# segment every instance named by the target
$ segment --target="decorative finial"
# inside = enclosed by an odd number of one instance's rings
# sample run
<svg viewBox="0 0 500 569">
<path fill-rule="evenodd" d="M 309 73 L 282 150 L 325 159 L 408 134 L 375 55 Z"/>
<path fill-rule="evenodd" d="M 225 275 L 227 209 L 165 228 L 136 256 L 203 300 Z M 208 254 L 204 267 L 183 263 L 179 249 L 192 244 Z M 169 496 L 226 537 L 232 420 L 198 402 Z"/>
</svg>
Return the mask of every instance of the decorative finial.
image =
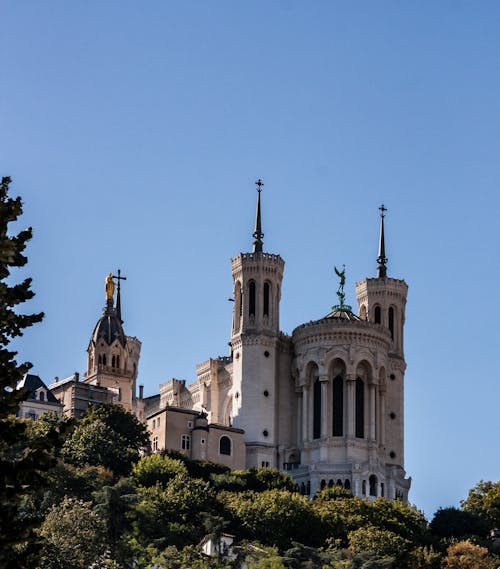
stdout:
<svg viewBox="0 0 500 569">
<path fill-rule="evenodd" d="M 119 269 L 118 268 L 117 275 L 113 275 L 113 278 L 116 278 L 118 282 L 117 287 L 116 312 L 117 316 L 121 322 L 122 324 L 123 322 L 121 315 L 121 299 L 120 292 L 121 284 L 121 280 L 127 280 L 127 278 L 121 276 L 121 270 Z"/>
<path fill-rule="evenodd" d="M 383 204 L 378 208 L 380 211 L 381 223 L 380 227 L 379 248 L 378 256 L 377 261 L 378 265 L 377 270 L 377 278 L 385 278 L 387 275 L 387 258 L 385 255 L 385 245 L 384 224 L 384 220 L 387 210 Z"/>
<path fill-rule="evenodd" d="M 106 300 L 112 304 L 113 299 L 114 295 L 115 286 L 112 273 L 110 272 L 106 277 L 105 282 Z"/>
<path fill-rule="evenodd" d="M 264 184 L 260 178 L 255 182 L 257 187 L 258 195 L 256 215 L 255 229 L 253 235 L 254 239 L 253 246 L 253 252 L 262 252 L 263 248 L 263 239 L 264 235 L 262 231 L 261 222 L 261 194 L 262 188 Z"/>
</svg>

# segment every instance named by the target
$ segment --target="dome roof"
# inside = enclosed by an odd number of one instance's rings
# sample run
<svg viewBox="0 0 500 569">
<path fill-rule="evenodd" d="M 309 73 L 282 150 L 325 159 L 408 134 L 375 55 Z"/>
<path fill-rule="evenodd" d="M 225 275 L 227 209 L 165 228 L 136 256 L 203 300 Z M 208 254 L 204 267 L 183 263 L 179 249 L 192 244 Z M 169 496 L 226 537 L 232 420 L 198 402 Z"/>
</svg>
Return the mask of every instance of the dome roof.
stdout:
<svg viewBox="0 0 500 569">
<path fill-rule="evenodd" d="M 98 340 L 102 339 L 109 345 L 113 343 L 117 339 L 124 347 L 126 343 L 126 337 L 123 329 L 121 320 L 118 315 L 111 299 L 103 311 L 103 316 L 98 321 L 93 332 L 91 341 L 96 344 Z"/>
<path fill-rule="evenodd" d="M 338 305 L 333 307 L 332 306 L 332 311 L 327 315 L 323 318 L 331 319 L 335 319 L 351 321 L 362 321 L 359 317 L 353 313 L 351 307 L 347 305 Z"/>
</svg>

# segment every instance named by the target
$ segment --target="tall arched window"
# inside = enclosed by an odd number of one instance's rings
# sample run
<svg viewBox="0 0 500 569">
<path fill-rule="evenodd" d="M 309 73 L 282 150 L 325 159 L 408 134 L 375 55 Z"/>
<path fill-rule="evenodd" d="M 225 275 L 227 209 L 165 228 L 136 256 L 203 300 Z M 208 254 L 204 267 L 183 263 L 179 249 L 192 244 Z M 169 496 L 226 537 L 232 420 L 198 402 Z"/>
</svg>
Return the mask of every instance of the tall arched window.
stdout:
<svg viewBox="0 0 500 569">
<path fill-rule="evenodd" d="M 376 497 L 377 495 L 377 478 L 374 474 L 369 477 L 369 495 L 372 496 Z"/>
<path fill-rule="evenodd" d="M 249 316 L 255 316 L 256 308 L 256 285 L 254 281 L 250 281 L 249 286 Z"/>
<path fill-rule="evenodd" d="M 119 369 L 120 365 L 120 357 L 119 354 L 116 358 L 116 367 L 118 367 Z"/>
<path fill-rule="evenodd" d="M 376 306 L 374 310 L 374 317 L 375 323 L 380 324 L 381 324 L 381 310 L 380 306 Z"/>
<path fill-rule="evenodd" d="M 234 310 L 234 330 L 235 332 L 239 331 L 241 323 L 242 307 L 241 283 L 238 280 L 235 284 L 234 299 L 235 303 Z"/>
<path fill-rule="evenodd" d="M 100 354 L 98 357 L 98 365 L 102 365 L 102 357 Z"/>
<path fill-rule="evenodd" d="M 269 310 L 270 290 L 270 286 L 268 282 L 264 283 L 263 292 L 263 315 L 265 316 L 269 316 Z"/>
<path fill-rule="evenodd" d="M 219 453 L 222 455 L 231 455 L 231 439 L 227 436 L 223 436 L 220 438 L 219 447 Z"/>
<path fill-rule="evenodd" d="M 364 438 L 364 381 L 360 378 L 356 378 L 355 399 L 356 406 L 355 417 L 355 436 L 358 438 Z"/>
<path fill-rule="evenodd" d="M 111 362 L 112 368 L 115 368 L 116 362 L 115 356 L 113 354 L 112 359 L 112 364 Z"/>
<path fill-rule="evenodd" d="M 389 307 L 388 314 L 388 319 L 389 331 L 390 329 L 392 339 L 394 339 L 394 309 L 393 307 Z"/>
<path fill-rule="evenodd" d="M 336 376 L 333 381 L 333 436 L 343 436 L 343 378 L 340 376 Z"/>
<path fill-rule="evenodd" d="M 104 353 L 102 357 L 102 362 L 105 367 L 107 365 L 106 356 Z"/>
<path fill-rule="evenodd" d="M 314 382 L 313 395 L 313 438 L 316 439 L 320 438 L 321 434 L 321 408 L 322 404 L 321 399 L 321 384 L 318 377 Z"/>
</svg>

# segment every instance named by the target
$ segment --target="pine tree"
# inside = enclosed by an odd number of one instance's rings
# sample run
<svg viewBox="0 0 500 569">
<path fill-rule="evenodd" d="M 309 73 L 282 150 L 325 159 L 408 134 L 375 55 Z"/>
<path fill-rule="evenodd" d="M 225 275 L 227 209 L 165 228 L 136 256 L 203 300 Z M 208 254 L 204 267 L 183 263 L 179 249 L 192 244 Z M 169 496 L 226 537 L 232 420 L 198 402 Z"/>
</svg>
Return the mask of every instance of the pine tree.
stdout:
<svg viewBox="0 0 500 569">
<path fill-rule="evenodd" d="M 0 394 L 0 421 L 16 412 L 20 401 L 26 398 L 26 393 L 14 390 L 17 384 L 31 367 L 30 362 L 18 365 L 15 359 L 17 353 L 6 349 L 12 338 L 22 336 L 24 329 L 42 320 L 43 313 L 27 315 L 20 315 L 14 310 L 18 305 L 34 297 L 34 293 L 30 288 L 32 279 L 28 278 L 21 283 L 10 287 L 6 280 L 10 276 L 11 268 L 23 267 L 27 262 L 27 257 L 23 255 L 26 244 L 32 237 L 32 228 L 21 231 L 17 236 L 8 236 L 8 225 L 19 217 L 22 213 L 22 204 L 20 196 L 14 199 L 8 197 L 9 184 L 12 180 L 8 177 L 3 177 L 0 186 Z"/>
<path fill-rule="evenodd" d="M 13 199 L 8 196 L 10 177 L 4 177 L 0 185 L 0 567 L 20 567 L 27 561 L 32 550 L 36 548 L 33 532 L 33 523 L 22 519 L 20 512 L 20 505 L 24 497 L 41 482 L 42 473 L 50 467 L 52 458 L 49 451 L 50 437 L 40 439 L 33 445 L 29 446 L 25 431 L 26 425 L 15 417 L 20 402 L 27 397 L 27 393 L 16 389 L 17 383 L 30 368 L 32 364 L 24 363 L 19 365 L 15 359 L 17 353 L 7 348 L 11 340 L 22 335 L 24 329 L 42 320 L 43 313 L 24 315 L 17 313 L 17 307 L 34 296 L 29 277 L 19 284 L 11 285 L 7 280 L 11 274 L 11 269 L 24 266 L 28 261 L 23 252 L 32 235 L 31 227 L 13 236 L 8 234 L 9 224 L 17 219 L 22 213 L 22 203 L 19 197 Z"/>
</svg>

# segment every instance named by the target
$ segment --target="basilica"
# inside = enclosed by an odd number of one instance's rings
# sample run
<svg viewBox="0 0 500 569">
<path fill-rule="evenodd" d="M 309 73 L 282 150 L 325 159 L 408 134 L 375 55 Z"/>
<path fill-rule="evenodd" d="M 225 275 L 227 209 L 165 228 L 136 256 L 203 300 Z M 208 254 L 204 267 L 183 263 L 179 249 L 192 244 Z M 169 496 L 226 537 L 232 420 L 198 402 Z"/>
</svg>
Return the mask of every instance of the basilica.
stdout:
<svg viewBox="0 0 500 569">
<path fill-rule="evenodd" d="M 67 414 L 79 417 L 92 404 L 108 401 L 120 403 L 146 423 L 150 432 L 152 452 L 168 449 L 178 450 L 195 459 L 204 459 L 222 463 L 234 469 L 269 466 L 288 471 L 303 494 L 312 495 L 325 486 L 341 485 L 357 496 L 373 499 L 378 496 L 407 500 L 411 480 L 404 476 L 404 375 L 406 367 L 403 346 L 407 286 L 405 281 L 387 276 L 384 233 L 385 207 L 381 207 L 380 233 L 377 275 L 356 283 L 357 313 L 344 303 L 344 271 L 336 270 L 340 279 L 339 302 L 324 318 L 299 325 L 290 336 L 280 331 L 280 301 L 285 262 L 280 255 L 265 252 L 261 219 L 261 197 L 262 183 L 259 179 L 252 252 L 237 254 L 231 261 L 234 301 L 229 356 L 211 358 L 196 367 L 196 380 L 188 385 L 185 380 L 172 379 L 160 385 L 158 394 L 144 398 L 142 386 L 136 387 L 141 343 L 137 338 L 125 335 L 121 313 L 120 286 L 123 276 L 109 274 L 106 280 L 106 305 L 90 337 L 86 372 L 81 379 L 77 374 L 63 380 L 55 380 L 48 388 Z"/>
</svg>

